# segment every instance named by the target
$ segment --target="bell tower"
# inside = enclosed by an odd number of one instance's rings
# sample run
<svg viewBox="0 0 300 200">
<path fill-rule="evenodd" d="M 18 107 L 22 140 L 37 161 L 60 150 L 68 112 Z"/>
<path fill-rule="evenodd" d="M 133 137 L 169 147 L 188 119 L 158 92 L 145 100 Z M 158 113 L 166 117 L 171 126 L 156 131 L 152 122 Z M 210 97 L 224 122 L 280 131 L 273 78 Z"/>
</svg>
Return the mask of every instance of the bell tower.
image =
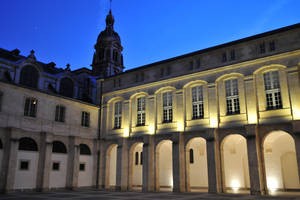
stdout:
<svg viewBox="0 0 300 200">
<path fill-rule="evenodd" d="M 114 19 L 111 9 L 106 17 L 106 28 L 100 33 L 94 46 L 95 50 L 93 57 L 92 67 L 93 75 L 101 77 L 108 77 L 123 72 L 124 67 L 123 64 L 123 57 L 122 53 L 123 47 L 122 47 L 120 38 L 117 32 L 114 31 Z"/>
</svg>

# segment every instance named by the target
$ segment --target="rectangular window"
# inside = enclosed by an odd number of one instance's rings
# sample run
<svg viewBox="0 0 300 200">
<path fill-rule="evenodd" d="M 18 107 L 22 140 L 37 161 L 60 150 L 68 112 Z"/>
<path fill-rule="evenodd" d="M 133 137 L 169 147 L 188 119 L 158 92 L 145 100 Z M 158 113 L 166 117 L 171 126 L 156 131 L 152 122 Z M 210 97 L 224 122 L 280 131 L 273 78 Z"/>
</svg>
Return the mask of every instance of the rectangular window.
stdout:
<svg viewBox="0 0 300 200">
<path fill-rule="evenodd" d="M 90 125 L 90 113 L 88 112 L 83 111 L 82 113 L 81 120 L 81 126 L 85 127 L 89 127 Z"/>
<path fill-rule="evenodd" d="M 165 92 L 167 93 L 163 93 L 163 123 L 167 123 L 172 122 L 173 118 L 172 103 L 172 92 Z"/>
<path fill-rule="evenodd" d="M 225 51 L 222 55 L 222 62 L 226 62 L 227 60 L 227 56 Z"/>
<path fill-rule="evenodd" d="M 192 88 L 192 119 L 198 119 L 203 118 L 204 114 L 203 97 L 203 90 L 202 86 L 197 86 Z"/>
<path fill-rule="evenodd" d="M 21 160 L 20 163 L 19 170 L 29 170 L 29 161 L 27 160 Z"/>
<path fill-rule="evenodd" d="M 226 99 L 227 111 L 227 115 L 235 114 L 239 114 L 240 112 L 239 98 L 238 89 L 238 80 L 236 79 L 225 80 Z"/>
<path fill-rule="evenodd" d="M 114 106 L 114 127 L 115 129 L 119 129 L 121 128 L 122 112 L 122 102 L 116 102 Z"/>
<path fill-rule="evenodd" d="M 62 105 L 58 105 L 56 106 L 55 117 L 55 121 L 60 122 L 65 122 L 65 107 Z"/>
<path fill-rule="evenodd" d="M 275 41 L 270 41 L 269 44 L 269 51 L 275 51 Z"/>
<path fill-rule="evenodd" d="M 265 43 L 264 42 L 259 45 L 260 53 L 260 54 L 264 54 L 266 51 L 265 47 Z"/>
<path fill-rule="evenodd" d="M 52 165 L 52 171 L 59 171 L 60 167 L 60 163 L 58 162 L 53 162 Z"/>
<path fill-rule="evenodd" d="M 79 171 L 85 171 L 85 163 L 80 163 L 79 166 Z"/>
<path fill-rule="evenodd" d="M 35 117 L 36 117 L 37 103 L 37 99 L 30 97 L 28 99 L 27 97 L 25 101 L 24 112 L 24 116 Z"/>
<path fill-rule="evenodd" d="M 137 126 L 144 126 L 145 124 L 145 106 L 146 102 L 145 101 L 145 97 L 139 97 L 141 98 L 137 98 Z"/>
<path fill-rule="evenodd" d="M 282 108 L 282 104 L 280 88 L 280 84 L 279 75 L 278 71 L 273 71 L 265 73 L 264 74 L 264 78 L 265 90 L 266 96 L 267 110 L 277 109 L 281 109 Z"/>
<path fill-rule="evenodd" d="M 231 60 L 235 60 L 235 50 L 231 50 L 230 53 L 230 58 Z"/>
</svg>

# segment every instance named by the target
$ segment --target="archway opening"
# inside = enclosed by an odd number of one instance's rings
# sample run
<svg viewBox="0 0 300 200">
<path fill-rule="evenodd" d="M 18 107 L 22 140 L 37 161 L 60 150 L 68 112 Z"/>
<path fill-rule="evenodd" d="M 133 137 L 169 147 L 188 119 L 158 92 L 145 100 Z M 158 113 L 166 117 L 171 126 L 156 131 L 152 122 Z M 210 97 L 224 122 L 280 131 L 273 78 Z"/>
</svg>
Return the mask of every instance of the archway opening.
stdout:
<svg viewBox="0 0 300 200">
<path fill-rule="evenodd" d="M 38 71 L 35 67 L 28 65 L 24 67 L 23 67 L 20 74 L 20 84 L 30 87 L 34 88 L 38 88 L 39 73 Z"/>
<path fill-rule="evenodd" d="M 186 148 L 186 159 L 187 181 L 187 187 L 188 191 L 195 192 L 207 192 L 208 190 L 208 174 L 207 161 L 206 144 L 206 140 L 200 137 L 197 137 L 192 139 L 187 143 Z"/>
<path fill-rule="evenodd" d="M 142 188 L 142 184 L 143 160 L 143 143 L 136 143 L 131 147 L 130 154 L 130 172 L 129 176 L 130 184 L 130 189 L 135 190 L 141 190 Z"/>
<path fill-rule="evenodd" d="M 115 189 L 116 185 L 117 164 L 117 149 L 118 145 L 114 144 L 113 144 L 108 148 L 106 156 L 106 183 L 105 185 L 106 189 Z"/>
<path fill-rule="evenodd" d="M 249 193 L 250 187 L 249 167 L 248 164 L 247 141 L 243 136 L 237 134 L 233 134 L 225 137 L 222 142 L 221 146 L 222 150 L 222 161 L 223 183 L 223 187 L 225 192 L 232 193 Z"/>
<path fill-rule="evenodd" d="M 79 167 L 78 182 L 78 186 L 81 187 L 92 186 L 93 184 L 93 157 L 89 146 L 85 144 L 80 144 L 79 147 L 80 151 L 79 162 Z"/>
<path fill-rule="evenodd" d="M 157 145 L 156 150 L 156 167 L 159 169 L 156 169 L 156 190 L 159 191 L 172 191 L 173 187 L 173 167 L 172 160 L 173 162 L 172 155 L 172 141 L 168 140 L 163 140 Z"/>
<path fill-rule="evenodd" d="M 69 78 L 65 77 L 60 80 L 60 87 L 59 91 L 61 95 L 65 96 L 70 97 L 72 98 L 74 94 L 74 85 L 73 81 Z"/>
<path fill-rule="evenodd" d="M 288 191 L 295 190 L 300 188 L 299 180 L 298 167 L 294 139 L 287 133 L 283 131 L 273 131 L 267 135 L 264 141 L 263 146 L 264 159 L 266 180 L 267 188 L 270 193 L 275 193 L 281 191 Z"/>
</svg>

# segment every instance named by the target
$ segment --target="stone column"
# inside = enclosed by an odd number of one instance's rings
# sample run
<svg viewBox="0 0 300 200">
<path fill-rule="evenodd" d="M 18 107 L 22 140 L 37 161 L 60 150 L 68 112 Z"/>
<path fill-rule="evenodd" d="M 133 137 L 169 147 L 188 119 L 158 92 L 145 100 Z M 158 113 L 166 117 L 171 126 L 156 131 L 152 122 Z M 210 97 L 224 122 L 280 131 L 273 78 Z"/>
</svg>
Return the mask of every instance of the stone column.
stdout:
<svg viewBox="0 0 300 200">
<path fill-rule="evenodd" d="M 208 175 L 208 186 L 209 184 L 208 191 L 210 193 L 217 193 L 222 192 L 222 187 L 221 180 L 222 176 L 221 174 L 220 157 L 220 153 L 219 146 L 218 137 L 216 137 L 216 130 L 212 128 L 212 129 L 209 130 L 209 137 L 205 140 L 207 140 L 207 155 Z"/>
<path fill-rule="evenodd" d="M 75 141 L 75 137 L 73 136 L 69 136 L 69 148 L 67 170 L 67 188 L 72 189 L 76 188 L 78 185 L 79 164 L 79 146 Z"/>
<path fill-rule="evenodd" d="M 143 139 L 144 140 L 143 149 L 143 162 L 142 181 L 142 191 L 145 192 L 150 192 L 154 191 L 155 187 L 155 173 L 154 154 L 154 136 L 149 135 L 145 135 Z"/>
<path fill-rule="evenodd" d="M 105 142 L 102 140 L 100 140 L 99 149 L 100 149 L 99 168 L 98 174 L 99 172 L 98 179 L 98 189 L 104 189 L 105 187 L 105 177 L 106 179 L 105 172 L 105 166 L 107 161 L 106 160 L 106 155 Z"/>
<path fill-rule="evenodd" d="M 257 126 L 253 124 L 254 125 L 246 125 L 247 142 L 248 162 L 249 166 L 250 186 L 250 193 L 254 195 L 258 195 L 262 194 L 264 190 L 263 185 L 263 175 L 262 171 L 263 171 L 262 167 L 261 152 L 259 138 L 257 135 Z"/>
<path fill-rule="evenodd" d="M 7 129 L 7 133 L 6 134 L 4 143 L 2 167 L 0 179 L 0 188 L 1 192 L 7 192 L 13 190 L 15 177 L 15 174 L 17 166 L 17 161 L 18 147 L 19 143 L 18 139 L 14 138 L 10 135 L 12 131 L 10 130 L 12 129 Z"/>
<path fill-rule="evenodd" d="M 127 139 L 125 138 L 121 138 L 118 143 L 117 152 L 117 163 L 116 186 L 116 190 L 124 191 L 128 190 L 128 171 L 129 173 L 128 166 L 128 152 Z"/>
<path fill-rule="evenodd" d="M 41 132 L 43 133 L 40 133 L 40 145 L 39 154 L 38 167 L 37 176 L 36 187 L 38 191 L 49 190 L 49 181 L 50 171 L 52 166 L 51 165 L 52 145 L 52 140 L 53 140 L 51 136 L 45 132 Z"/>
<path fill-rule="evenodd" d="M 99 172 L 98 173 L 99 169 L 99 158 L 100 154 L 99 149 L 99 145 L 98 141 L 100 140 L 94 140 L 93 143 L 93 150 L 92 154 L 93 160 L 93 173 L 92 182 L 93 186 L 99 187 L 98 186 L 98 180 L 97 180 Z"/>
<path fill-rule="evenodd" d="M 173 162 L 173 192 L 185 192 L 185 159 L 184 144 L 183 135 L 179 132 L 175 133 L 174 133 L 172 137 L 173 137 L 172 150 L 173 158 L 172 156 Z"/>
<path fill-rule="evenodd" d="M 295 148 L 297 161 L 298 169 L 298 176 L 300 176 L 300 120 L 294 120 L 293 123 L 293 136 L 295 143 Z M 300 177 L 299 178 L 300 180 Z"/>
</svg>

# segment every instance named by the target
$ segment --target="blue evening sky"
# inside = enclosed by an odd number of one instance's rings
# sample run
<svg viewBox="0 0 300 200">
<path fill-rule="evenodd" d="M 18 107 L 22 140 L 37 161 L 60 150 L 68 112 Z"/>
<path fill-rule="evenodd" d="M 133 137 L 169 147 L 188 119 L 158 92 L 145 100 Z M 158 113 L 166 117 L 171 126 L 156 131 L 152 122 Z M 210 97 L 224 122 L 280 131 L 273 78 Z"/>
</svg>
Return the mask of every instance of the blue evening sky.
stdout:
<svg viewBox="0 0 300 200">
<path fill-rule="evenodd" d="M 125 68 L 129 69 L 180 55 L 256 34 L 290 25 L 300 22 L 300 0 L 254 0 L 250 1 L 226 0 L 119 0 L 112 0 L 112 11 L 115 18 L 115 29 L 121 37 Z M 105 18 L 109 9 L 109 0 L 0 0 L 0 47 L 8 50 L 19 49 L 22 55 L 28 55 L 31 49 L 35 50 L 37 59 L 46 63 L 53 61 L 60 67 L 65 67 L 66 63 L 70 63 L 72 70 L 82 67 L 90 67 L 94 50 L 93 47 L 99 34 L 105 27 Z"/>
</svg>

